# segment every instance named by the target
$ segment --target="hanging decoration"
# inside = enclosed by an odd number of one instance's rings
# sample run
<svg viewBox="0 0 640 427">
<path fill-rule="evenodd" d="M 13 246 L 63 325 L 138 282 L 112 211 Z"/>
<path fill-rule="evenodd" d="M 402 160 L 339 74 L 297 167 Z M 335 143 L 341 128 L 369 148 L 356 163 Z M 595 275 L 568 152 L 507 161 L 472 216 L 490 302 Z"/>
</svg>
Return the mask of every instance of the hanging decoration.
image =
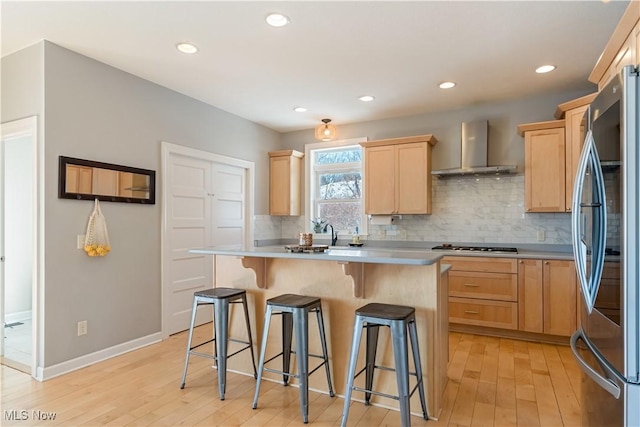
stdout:
<svg viewBox="0 0 640 427">
<path fill-rule="evenodd" d="M 94 257 L 99 256 L 105 256 L 110 252 L 111 248 L 107 229 L 106 220 L 101 211 L 98 199 L 95 199 L 94 209 L 90 216 L 85 237 L 84 249 L 88 256 Z"/>
</svg>

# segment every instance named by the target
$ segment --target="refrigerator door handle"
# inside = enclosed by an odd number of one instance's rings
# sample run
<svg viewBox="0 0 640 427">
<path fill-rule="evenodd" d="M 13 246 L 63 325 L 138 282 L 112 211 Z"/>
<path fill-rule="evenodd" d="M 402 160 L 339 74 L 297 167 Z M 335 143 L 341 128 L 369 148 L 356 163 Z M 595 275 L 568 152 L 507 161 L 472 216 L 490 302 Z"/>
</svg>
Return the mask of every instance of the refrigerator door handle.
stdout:
<svg viewBox="0 0 640 427">
<path fill-rule="evenodd" d="M 574 256 L 578 279 L 587 308 L 590 314 L 593 305 L 589 300 L 589 285 L 587 277 L 586 268 L 587 246 L 585 241 L 586 219 L 581 211 L 581 200 L 585 175 L 587 170 L 587 166 L 589 159 L 589 152 L 593 142 L 593 138 L 590 129 L 586 135 L 582 152 L 579 161 L 577 169 L 577 176 L 574 182 L 573 200 L 572 207 L 572 239 Z"/>
<path fill-rule="evenodd" d="M 592 131 L 591 130 L 586 134 L 583 150 L 580 157 L 574 187 L 572 209 L 572 239 L 576 270 L 586 307 L 590 315 L 593 310 L 600 283 L 604 259 L 606 240 L 606 207 L 603 203 L 606 199 L 604 189 L 604 181 Z M 593 219 L 591 235 L 587 236 L 588 229 L 587 218 L 582 211 L 582 207 L 590 210 Z M 591 167 L 591 188 L 584 188 L 584 180 L 590 165 Z M 592 203 L 582 203 L 582 197 L 583 191 L 592 192 Z M 591 248 L 588 247 L 587 238 L 591 238 Z M 588 252 L 590 248 L 590 260 L 588 264 Z"/>
<path fill-rule="evenodd" d="M 603 377 L 586 362 L 581 356 L 577 348 L 577 342 L 582 336 L 582 330 L 578 329 L 571 337 L 570 342 L 571 349 L 579 365 L 584 372 L 601 387 L 617 399 L 620 397 L 621 391 L 619 386 L 615 382 L 608 378 Z M 600 366 L 607 375 L 614 376 L 613 372 L 610 368 L 603 364 L 599 363 Z M 593 351 L 587 343 L 587 346 L 592 353 Z"/>
</svg>

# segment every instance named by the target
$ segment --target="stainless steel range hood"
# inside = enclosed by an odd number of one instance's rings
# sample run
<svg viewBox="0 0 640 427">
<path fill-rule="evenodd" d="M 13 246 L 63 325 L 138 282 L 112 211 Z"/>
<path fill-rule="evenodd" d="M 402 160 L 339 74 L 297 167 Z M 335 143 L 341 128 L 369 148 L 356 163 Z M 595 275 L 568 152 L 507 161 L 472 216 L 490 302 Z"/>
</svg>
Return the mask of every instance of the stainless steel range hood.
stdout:
<svg viewBox="0 0 640 427">
<path fill-rule="evenodd" d="M 517 169 L 516 165 L 487 166 L 488 140 L 488 120 L 478 120 L 471 122 L 463 122 L 461 129 L 461 167 L 457 168 L 437 170 L 432 171 L 432 175 L 436 175 L 440 177 L 463 175 L 492 174 L 502 174 L 515 173 Z"/>
</svg>

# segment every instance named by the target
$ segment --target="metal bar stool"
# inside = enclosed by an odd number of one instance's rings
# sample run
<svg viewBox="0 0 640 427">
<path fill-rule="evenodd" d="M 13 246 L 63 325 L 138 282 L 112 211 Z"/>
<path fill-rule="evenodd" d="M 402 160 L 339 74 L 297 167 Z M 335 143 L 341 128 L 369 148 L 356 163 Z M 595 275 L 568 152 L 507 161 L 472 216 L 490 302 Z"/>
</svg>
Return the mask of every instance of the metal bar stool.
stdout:
<svg viewBox="0 0 640 427">
<path fill-rule="evenodd" d="M 345 398 L 341 426 L 346 427 L 352 391 L 361 391 L 365 393 L 365 405 L 369 405 L 372 394 L 394 399 L 399 401 L 402 426 L 410 426 L 410 398 L 417 388 L 419 392 L 424 420 L 428 419 L 416 327 L 415 322 L 415 309 L 411 307 L 376 303 L 371 303 L 357 309 L 356 312 L 348 371 L 348 381 L 345 392 Z M 394 357 L 395 369 L 376 365 L 375 361 L 379 329 L 380 325 L 390 327 Z M 375 369 L 397 372 L 396 377 L 398 392 L 398 396 L 372 391 L 373 378 Z M 365 366 L 356 373 L 356 367 L 363 328 L 367 328 Z M 411 342 L 415 371 L 410 373 L 408 362 L 408 348 L 407 331 Z M 365 372 L 365 389 L 354 386 L 354 379 Z M 409 391 L 409 375 L 416 377 L 417 381 L 413 389 Z"/>
<path fill-rule="evenodd" d="M 290 377 L 298 378 L 302 416 L 304 424 L 308 422 L 308 376 L 324 365 L 328 384 L 329 396 L 334 397 L 330 373 L 325 333 L 320 298 L 291 294 L 284 294 L 267 300 L 258 370 L 258 374 L 255 393 L 252 408 L 257 409 L 260 387 L 263 371 L 266 371 L 283 375 L 283 384 L 287 386 Z M 267 344 L 267 339 L 272 315 L 282 315 L 282 352 L 265 361 L 265 355 Z M 323 355 L 309 354 L 308 343 L 308 314 L 316 312 Z M 264 365 L 281 356 L 283 360 L 283 371 L 268 368 Z M 291 353 L 297 355 L 298 375 L 290 373 Z M 317 366 L 309 372 L 309 357 L 318 358 L 324 360 Z M 292 335 L 295 329 L 296 351 L 291 351 Z"/>
<path fill-rule="evenodd" d="M 225 399 L 227 359 L 245 350 L 250 348 L 255 379 L 257 375 L 254 352 L 245 290 L 221 287 L 194 292 L 194 296 L 184 369 L 180 388 L 184 390 L 190 354 L 214 359 L 218 374 L 219 395 L 221 400 Z M 213 305 L 214 315 L 214 334 L 212 339 L 191 347 L 197 308 L 201 305 Z M 229 309 L 229 304 L 242 303 L 248 336 L 248 342 L 228 337 Z M 214 355 L 196 351 L 197 348 L 215 341 Z M 228 341 L 230 341 L 246 345 L 232 354 L 228 354 Z"/>
</svg>

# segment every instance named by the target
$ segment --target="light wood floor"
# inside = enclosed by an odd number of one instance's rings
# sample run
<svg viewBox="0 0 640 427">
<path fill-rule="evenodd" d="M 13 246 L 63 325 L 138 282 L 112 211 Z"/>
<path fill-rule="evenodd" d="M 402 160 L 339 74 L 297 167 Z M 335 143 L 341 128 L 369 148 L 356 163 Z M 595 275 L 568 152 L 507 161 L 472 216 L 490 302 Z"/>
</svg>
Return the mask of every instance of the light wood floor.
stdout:
<svg viewBox="0 0 640 427">
<path fill-rule="evenodd" d="M 5 366 L 1 367 L 2 425 L 91 426 L 178 426 L 264 426 L 302 425 L 297 388 L 264 381 L 261 390 L 258 409 L 252 411 L 251 406 L 255 384 L 253 377 L 229 373 L 227 381 L 226 401 L 218 400 L 216 371 L 211 368 L 211 360 L 192 356 L 185 390 L 179 388 L 184 359 L 185 333 L 172 336 L 168 340 L 94 365 L 42 383 L 33 380 L 27 375 Z M 416 426 L 580 426 L 579 387 L 579 370 L 568 347 L 457 333 L 451 333 L 449 379 L 445 394 L 444 408 L 439 420 L 427 422 L 414 416 L 411 423 Z M 343 399 L 310 392 L 309 425 L 339 425 Z M 366 426 L 401 425 L 398 412 L 352 402 L 348 425 Z M 28 419 L 23 421 L 10 420 L 7 411 L 25 411 Z M 37 420 L 33 411 L 56 414 L 54 420 Z M 196 329 L 196 336 L 210 336 L 210 328 L 203 326 Z"/>
</svg>

